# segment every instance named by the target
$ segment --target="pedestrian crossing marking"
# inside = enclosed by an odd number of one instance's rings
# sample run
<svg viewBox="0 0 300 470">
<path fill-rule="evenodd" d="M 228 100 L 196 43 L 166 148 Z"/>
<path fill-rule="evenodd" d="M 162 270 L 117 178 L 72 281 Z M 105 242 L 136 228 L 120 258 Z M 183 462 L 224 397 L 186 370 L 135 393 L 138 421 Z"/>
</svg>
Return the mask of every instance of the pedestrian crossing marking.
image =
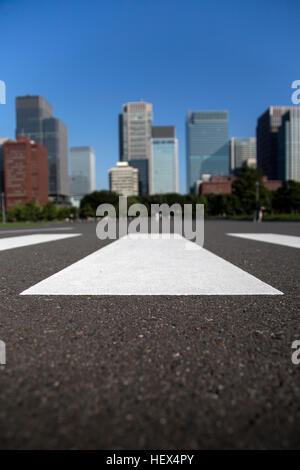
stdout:
<svg viewBox="0 0 300 470">
<path fill-rule="evenodd" d="M 300 248 L 300 237 L 296 236 L 276 234 L 272 233 L 227 233 L 229 236 L 242 238 L 251 240 L 258 241 L 275 244 L 285 246 L 296 248 Z"/>
<path fill-rule="evenodd" d="M 14 237 L 0 238 L 0 251 L 3 251 L 21 247 L 24 247 L 37 244 L 55 241 L 79 236 L 82 234 L 71 234 L 39 234 L 29 235 Z"/>
<path fill-rule="evenodd" d="M 222 258 L 186 239 L 179 235 L 174 235 L 168 239 L 162 237 L 154 239 L 151 235 L 137 234 L 133 236 L 126 236 L 98 250 L 22 292 L 21 295 L 171 295 L 281 295 L 281 292 Z"/>
</svg>

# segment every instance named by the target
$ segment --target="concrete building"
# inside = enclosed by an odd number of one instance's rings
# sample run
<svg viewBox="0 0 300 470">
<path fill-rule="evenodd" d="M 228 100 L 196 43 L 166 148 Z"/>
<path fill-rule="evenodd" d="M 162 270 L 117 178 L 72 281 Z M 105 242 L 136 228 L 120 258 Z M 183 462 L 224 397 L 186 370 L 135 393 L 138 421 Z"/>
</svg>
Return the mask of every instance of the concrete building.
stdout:
<svg viewBox="0 0 300 470">
<path fill-rule="evenodd" d="M 53 108 L 44 97 L 27 95 L 16 98 L 16 118 L 17 122 L 16 131 L 16 136 L 25 136 L 32 140 L 45 146 L 48 151 L 49 196 L 57 203 L 66 201 L 70 193 L 68 170 L 68 137 L 67 128 L 61 120 L 53 117 Z"/>
<path fill-rule="evenodd" d="M 35 200 L 41 205 L 48 203 L 48 176 L 47 149 L 40 144 L 32 141 L 25 137 L 18 137 L 17 141 L 8 140 L 3 144 L 4 152 L 4 180 L 5 192 L 6 210 L 10 209 L 16 205 L 20 204 L 24 205 L 30 201 Z"/>
<path fill-rule="evenodd" d="M 124 196 L 137 195 L 139 194 L 139 182 L 138 169 L 133 167 L 129 166 L 128 162 L 118 162 L 116 167 L 111 168 L 109 171 L 109 180 L 110 190 Z"/>
<path fill-rule="evenodd" d="M 152 137 L 151 174 L 151 193 L 156 194 L 171 193 L 178 192 L 178 142 L 175 133 L 175 126 L 152 126 Z"/>
<path fill-rule="evenodd" d="M 193 192 L 197 181 L 202 179 L 202 174 L 210 174 L 216 176 L 228 176 L 230 169 L 229 153 L 228 130 L 228 111 L 201 111 L 193 112 L 189 111 L 187 118 L 186 127 L 187 159 L 187 190 Z"/>
<path fill-rule="evenodd" d="M 300 182 L 300 107 L 293 107 L 282 116 L 282 123 L 278 133 L 278 167 L 277 169 L 279 178 L 285 181 L 292 180 Z"/>
<path fill-rule="evenodd" d="M 230 161 L 231 171 L 234 171 L 240 168 L 244 165 L 254 168 L 256 168 L 257 161 L 256 160 L 256 137 L 232 137 L 230 141 Z"/>
<path fill-rule="evenodd" d="M 267 176 L 270 179 L 280 179 L 278 159 L 278 131 L 282 123 L 282 116 L 288 112 L 293 107 L 285 106 L 271 106 L 258 118 L 256 130 L 257 144 L 257 168 L 261 170 L 263 174 Z"/>
<path fill-rule="evenodd" d="M 216 177 L 209 175 L 205 175 L 202 181 L 197 182 L 198 189 L 197 194 L 203 194 L 201 195 L 212 194 L 232 194 L 232 183 L 235 181 L 236 177 Z M 263 180 L 264 186 L 271 191 L 275 191 L 282 185 L 282 181 L 274 180 L 270 180 L 264 175 Z"/>
<path fill-rule="evenodd" d="M 89 146 L 82 146 L 78 147 L 70 147 L 70 173 L 71 191 L 71 195 L 72 199 L 80 200 L 83 196 L 92 192 L 96 189 L 95 178 L 95 156 L 93 148 Z"/>
<path fill-rule="evenodd" d="M 127 103 L 123 105 L 122 112 L 119 116 L 119 143 L 120 161 L 127 161 L 133 167 L 139 169 L 139 194 L 148 194 L 151 190 L 151 134 L 153 115 L 152 104 L 141 101 Z"/>
</svg>

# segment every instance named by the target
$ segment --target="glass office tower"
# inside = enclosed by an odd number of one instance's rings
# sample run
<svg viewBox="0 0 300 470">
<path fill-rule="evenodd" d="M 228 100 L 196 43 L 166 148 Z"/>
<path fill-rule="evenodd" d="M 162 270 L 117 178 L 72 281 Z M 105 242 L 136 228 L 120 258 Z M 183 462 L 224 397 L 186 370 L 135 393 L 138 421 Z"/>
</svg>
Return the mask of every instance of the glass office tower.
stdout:
<svg viewBox="0 0 300 470">
<path fill-rule="evenodd" d="M 82 146 L 78 147 L 70 147 L 70 167 L 71 189 L 71 196 L 81 197 L 95 190 L 95 156 L 93 148 L 89 146 Z"/>
<path fill-rule="evenodd" d="M 193 192 L 196 181 L 201 180 L 204 173 L 216 176 L 227 176 L 229 173 L 229 153 L 228 130 L 228 111 L 199 111 L 197 112 L 189 112 L 187 117 L 186 130 L 187 154 L 187 187 L 188 191 Z"/>
<path fill-rule="evenodd" d="M 16 98 L 16 119 L 17 123 L 16 132 L 16 137 L 21 136 L 25 136 L 32 140 L 45 146 L 48 152 L 48 167 L 49 189 L 49 195 L 53 198 L 55 202 L 63 202 L 69 195 L 68 157 L 68 141 L 67 128 L 62 121 L 53 117 L 53 108 L 43 96 L 36 96 L 26 95 Z"/>
<path fill-rule="evenodd" d="M 278 158 L 278 132 L 282 122 L 282 116 L 293 108 L 288 106 L 271 106 L 258 118 L 256 130 L 257 142 L 257 167 L 262 171 L 263 175 L 266 175 L 269 179 L 274 180 L 281 179 Z"/>
<path fill-rule="evenodd" d="M 63 122 L 59 119 L 52 117 L 43 120 L 43 145 L 48 149 L 48 166 L 49 188 L 49 195 L 55 198 L 56 202 L 63 202 L 64 198 L 69 195 L 70 188 L 69 187 L 68 162 L 68 137 L 67 128 Z"/>
<path fill-rule="evenodd" d="M 123 113 L 119 117 L 119 139 L 120 161 L 128 161 L 131 166 L 139 170 L 139 194 L 148 194 L 150 190 L 150 171 L 151 143 L 151 134 L 153 114 L 152 109 L 152 104 L 141 101 L 123 104 Z"/>
<path fill-rule="evenodd" d="M 151 188 L 151 193 L 156 194 L 171 193 L 178 192 L 178 143 L 175 134 L 175 126 L 152 126 L 152 148 L 151 171 L 152 175 Z"/>
<path fill-rule="evenodd" d="M 43 96 L 36 96 L 26 95 L 16 98 L 16 137 L 21 136 L 25 136 L 34 141 L 43 144 L 43 119 L 49 118 L 53 116 L 53 109 L 49 102 Z"/>
<path fill-rule="evenodd" d="M 283 181 L 292 180 L 300 182 L 300 107 L 293 107 L 282 116 L 282 123 L 278 133 L 278 178 Z"/>
</svg>

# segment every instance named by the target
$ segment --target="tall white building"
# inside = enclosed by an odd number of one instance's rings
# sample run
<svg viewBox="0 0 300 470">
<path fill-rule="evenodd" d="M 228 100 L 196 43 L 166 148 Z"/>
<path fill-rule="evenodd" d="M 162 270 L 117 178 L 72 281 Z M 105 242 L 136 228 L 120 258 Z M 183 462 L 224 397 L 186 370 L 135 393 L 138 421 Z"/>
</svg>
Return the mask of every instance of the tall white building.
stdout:
<svg viewBox="0 0 300 470">
<path fill-rule="evenodd" d="M 230 152 L 231 166 L 231 170 L 234 170 L 240 168 L 245 164 L 250 167 L 256 168 L 256 137 L 232 137 L 230 144 Z"/>
<path fill-rule="evenodd" d="M 111 168 L 109 171 L 109 176 L 110 190 L 124 196 L 137 195 L 139 194 L 139 173 L 138 169 L 133 167 L 129 166 L 128 162 L 118 162 L 116 167 Z"/>
<path fill-rule="evenodd" d="M 139 102 L 129 102 L 123 105 L 122 112 L 119 116 L 119 139 L 120 161 L 128 161 L 131 166 L 138 169 L 139 175 L 139 190 L 140 194 L 148 194 L 151 190 L 151 136 L 153 113 L 152 104 L 141 101 Z"/>
<path fill-rule="evenodd" d="M 93 148 L 88 146 L 84 146 L 80 147 L 70 147 L 70 170 L 71 192 L 71 196 L 76 199 L 81 199 L 85 195 L 94 191 L 96 187 L 95 180 L 95 156 Z"/>
</svg>

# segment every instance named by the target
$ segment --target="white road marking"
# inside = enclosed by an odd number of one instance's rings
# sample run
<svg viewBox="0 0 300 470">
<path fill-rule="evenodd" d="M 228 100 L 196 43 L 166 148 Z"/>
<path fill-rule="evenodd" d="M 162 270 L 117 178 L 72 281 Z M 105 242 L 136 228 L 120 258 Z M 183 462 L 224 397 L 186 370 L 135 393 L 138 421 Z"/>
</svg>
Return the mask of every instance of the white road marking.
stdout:
<svg viewBox="0 0 300 470">
<path fill-rule="evenodd" d="M 169 239 L 150 239 L 144 235 L 135 235 L 134 239 L 126 236 L 106 246 L 22 292 L 21 295 L 261 295 L 277 295 L 282 293 L 220 257 L 178 235 Z M 187 249 L 191 245 L 191 250 Z"/>
<path fill-rule="evenodd" d="M 300 248 L 300 237 L 294 236 L 277 234 L 269 233 L 227 233 L 227 235 L 251 240 L 264 242 L 281 245 L 296 248 Z"/>
<path fill-rule="evenodd" d="M 29 235 L 16 237 L 0 238 L 0 251 L 2 251 L 16 248 L 28 246 L 32 245 L 60 240 L 68 238 L 80 236 L 82 234 L 39 234 L 37 235 Z"/>
<path fill-rule="evenodd" d="M 56 228 L 39 228 L 25 229 L 5 230 L 0 229 L 0 235 L 10 233 L 16 233 L 35 232 L 42 232 L 57 231 L 74 230 L 74 227 L 58 227 Z"/>
</svg>

